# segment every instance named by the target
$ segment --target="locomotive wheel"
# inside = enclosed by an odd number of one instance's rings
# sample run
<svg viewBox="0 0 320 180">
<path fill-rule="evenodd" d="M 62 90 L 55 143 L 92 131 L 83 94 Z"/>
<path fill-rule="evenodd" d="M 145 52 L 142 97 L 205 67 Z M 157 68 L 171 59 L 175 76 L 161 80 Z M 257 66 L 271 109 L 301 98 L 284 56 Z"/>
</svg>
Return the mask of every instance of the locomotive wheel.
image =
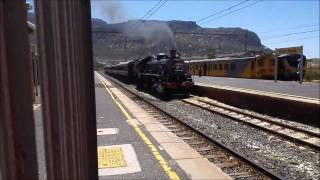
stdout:
<svg viewBox="0 0 320 180">
<path fill-rule="evenodd" d="M 161 94 L 165 93 L 165 89 L 161 84 L 157 83 L 153 85 L 153 89 L 156 93 Z"/>
</svg>

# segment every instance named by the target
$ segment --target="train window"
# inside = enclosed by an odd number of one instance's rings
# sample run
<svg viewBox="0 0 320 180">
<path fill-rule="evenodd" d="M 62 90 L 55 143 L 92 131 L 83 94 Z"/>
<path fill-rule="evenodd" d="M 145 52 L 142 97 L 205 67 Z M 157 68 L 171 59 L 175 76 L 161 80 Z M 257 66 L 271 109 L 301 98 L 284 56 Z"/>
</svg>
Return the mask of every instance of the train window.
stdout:
<svg viewBox="0 0 320 180">
<path fill-rule="evenodd" d="M 230 67 L 231 71 L 234 71 L 235 69 L 235 64 L 233 63 L 231 63 Z"/>
<path fill-rule="evenodd" d="M 219 70 L 222 70 L 223 69 L 223 65 L 221 64 L 219 64 Z"/>
<path fill-rule="evenodd" d="M 218 69 L 217 68 L 217 64 L 214 64 L 213 67 L 214 70 Z"/>
<path fill-rule="evenodd" d="M 258 60 L 258 66 L 263 67 L 264 65 L 264 60 Z"/>
<path fill-rule="evenodd" d="M 229 64 L 224 64 L 224 70 L 228 71 L 229 69 Z"/>
</svg>

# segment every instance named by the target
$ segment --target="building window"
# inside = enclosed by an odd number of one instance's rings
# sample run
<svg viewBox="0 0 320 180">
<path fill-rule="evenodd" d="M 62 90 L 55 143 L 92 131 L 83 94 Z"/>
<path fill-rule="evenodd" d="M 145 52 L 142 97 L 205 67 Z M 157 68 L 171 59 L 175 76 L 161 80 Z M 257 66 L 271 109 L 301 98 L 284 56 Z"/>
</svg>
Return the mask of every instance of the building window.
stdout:
<svg viewBox="0 0 320 180">
<path fill-rule="evenodd" d="M 214 70 L 217 70 L 217 64 L 214 64 L 213 67 Z"/>
<path fill-rule="evenodd" d="M 258 65 L 259 67 L 263 67 L 264 65 L 264 60 L 258 60 Z"/>
<path fill-rule="evenodd" d="M 233 63 L 231 63 L 230 67 L 231 71 L 234 71 L 235 69 L 235 64 Z"/>
<path fill-rule="evenodd" d="M 229 64 L 224 64 L 224 70 L 228 71 L 229 69 Z"/>
</svg>

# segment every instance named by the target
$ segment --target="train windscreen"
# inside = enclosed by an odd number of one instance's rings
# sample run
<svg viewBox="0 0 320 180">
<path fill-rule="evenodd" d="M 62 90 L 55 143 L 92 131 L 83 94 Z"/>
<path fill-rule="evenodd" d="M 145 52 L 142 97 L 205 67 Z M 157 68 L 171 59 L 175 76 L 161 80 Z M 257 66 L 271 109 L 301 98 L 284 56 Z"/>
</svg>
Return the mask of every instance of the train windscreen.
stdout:
<svg viewBox="0 0 320 180">
<path fill-rule="evenodd" d="M 296 54 L 288 56 L 286 58 L 290 66 L 295 67 L 297 67 L 299 63 L 300 57 L 300 55 L 299 54 Z M 304 64 L 305 66 L 305 62 L 306 60 L 305 56 L 303 56 Z"/>
</svg>

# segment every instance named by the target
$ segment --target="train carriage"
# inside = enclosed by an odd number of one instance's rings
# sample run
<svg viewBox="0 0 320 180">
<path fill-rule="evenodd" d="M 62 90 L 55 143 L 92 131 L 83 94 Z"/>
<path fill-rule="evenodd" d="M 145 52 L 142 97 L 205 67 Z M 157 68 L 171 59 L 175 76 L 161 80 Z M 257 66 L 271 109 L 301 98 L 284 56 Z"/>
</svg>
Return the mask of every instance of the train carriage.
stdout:
<svg viewBox="0 0 320 180">
<path fill-rule="evenodd" d="M 275 55 L 270 54 L 260 55 L 252 57 L 232 58 L 231 57 L 210 59 L 198 60 L 192 60 L 187 63 L 188 67 L 187 71 L 192 75 L 205 76 L 228 77 L 239 78 L 247 78 L 266 79 L 270 79 L 274 78 Z M 278 57 L 278 79 L 285 80 L 296 80 L 297 78 L 298 67 L 300 56 L 299 54 L 285 54 Z M 305 65 L 306 59 L 303 55 L 303 61 Z"/>
<path fill-rule="evenodd" d="M 130 82 L 133 81 L 133 76 L 129 76 L 133 74 L 133 68 L 135 60 L 132 61 L 125 62 L 121 62 L 118 64 L 109 66 L 105 66 L 104 69 L 105 73 L 120 79 L 121 80 L 126 82 Z"/>
</svg>

